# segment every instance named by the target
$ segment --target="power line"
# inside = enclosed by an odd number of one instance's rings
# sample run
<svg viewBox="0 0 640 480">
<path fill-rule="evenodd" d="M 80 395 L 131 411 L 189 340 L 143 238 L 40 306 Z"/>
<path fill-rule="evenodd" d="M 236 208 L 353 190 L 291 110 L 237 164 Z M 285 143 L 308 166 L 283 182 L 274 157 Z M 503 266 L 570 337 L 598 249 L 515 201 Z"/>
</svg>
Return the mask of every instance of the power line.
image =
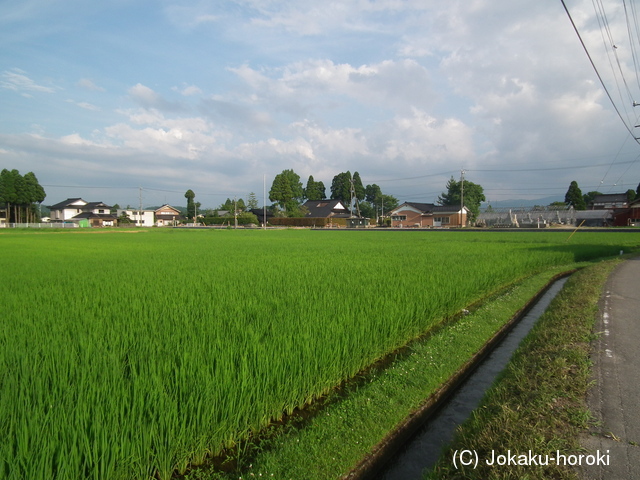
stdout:
<svg viewBox="0 0 640 480">
<path fill-rule="evenodd" d="M 584 50 L 600 82 L 613 107 L 628 131 L 635 140 L 636 142 L 640 144 L 639 139 L 635 137 L 631 126 L 627 124 L 611 95 L 590 54 L 578 29 L 566 5 L 565 0 L 560 0 L 563 6 Z"/>
</svg>

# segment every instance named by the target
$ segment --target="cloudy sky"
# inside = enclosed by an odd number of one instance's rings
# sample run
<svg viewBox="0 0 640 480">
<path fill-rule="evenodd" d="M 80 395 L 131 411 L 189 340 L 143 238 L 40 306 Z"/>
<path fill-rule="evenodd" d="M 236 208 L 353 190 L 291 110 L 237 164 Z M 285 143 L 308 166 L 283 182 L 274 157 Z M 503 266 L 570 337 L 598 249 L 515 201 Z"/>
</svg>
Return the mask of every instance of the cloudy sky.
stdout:
<svg viewBox="0 0 640 480">
<path fill-rule="evenodd" d="M 566 0 L 567 7 L 605 84 L 603 88 L 560 0 L 363 0 L 341 1 L 297 0 L 107 0 L 26 0 L 0 3 L 0 167 L 34 172 L 47 191 L 46 205 L 71 197 L 137 206 L 141 186 L 144 206 L 186 203 L 183 192 L 192 188 L 203 207 L 216 207 L 228 197 L 246 197 L 253 191 L 262 204 L 264 179 L 268 190 L 276 173 L 292 168 L 305 183 L 310 174 L 329 188 L 335 174 L 358 170 L 365 184 L 375 183 L 401 201 L 434 202 L 452 175 L 482 185 L 489 202 L 522 199 L 563 198 L 572 179 L 584 190 L 614 193 L 636 188 L 640 180 L 640 149 L 632 134 L 640 110 L 631 105 L 640 99 L 636 51 L 638 40 L 635 9 L 619 0 Z"/>
</svg>

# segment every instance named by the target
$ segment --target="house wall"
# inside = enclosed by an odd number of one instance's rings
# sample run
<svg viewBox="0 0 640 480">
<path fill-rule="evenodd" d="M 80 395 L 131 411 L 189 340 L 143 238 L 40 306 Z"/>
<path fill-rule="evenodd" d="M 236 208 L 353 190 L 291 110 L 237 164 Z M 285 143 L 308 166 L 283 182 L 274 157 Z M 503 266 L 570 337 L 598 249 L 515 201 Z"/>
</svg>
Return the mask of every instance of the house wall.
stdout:
<svg viewBox="0 0 640 480">
<path fill-rule="evenodd" d="M 64 221 L 72 219 L 76 215 L 82 212 L 82 205 L 78 205 L 77 207 L 61 209 L 62 210 L 52 210 L 50 216 L 52 220 L 60 221 Z"/>
<path fill-rule="evenodd" d="M 132 222 L 136 224 L 136 226 L 149 227 L 154 226 L 154 222 L 155 220 L 154 215 L 154 211 L 150 210 L 143 210 L 141 219 L 138 210 L 123 210 L 119 209 L 117 212 L 117 216 L 120 217 L 124 213 L 129 216 Z M 139 220 L 141 223 L 139 224 Z"/>
<path fill-rule="evenodd" d="M 421 227 L 431 226 L 433 223 L 432 218 L 423 216 L 421 213 L 411 209 L 403 209 L 395 212 L 391 217 L 391 227 L 413 227 L 417 224 Z M 397 218 L 399 217 L 407 217 L 405 218 Z"/>
</svg>

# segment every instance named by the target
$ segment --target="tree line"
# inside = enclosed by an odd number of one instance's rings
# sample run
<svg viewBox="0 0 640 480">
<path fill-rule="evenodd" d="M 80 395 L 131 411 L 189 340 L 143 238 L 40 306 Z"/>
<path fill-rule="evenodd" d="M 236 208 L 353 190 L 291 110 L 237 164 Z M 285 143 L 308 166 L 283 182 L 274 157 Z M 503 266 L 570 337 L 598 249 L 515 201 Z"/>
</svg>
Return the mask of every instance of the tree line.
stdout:
<svg viewBox="0 0 640 480">
<path fill-rule="evenodd" d="M 45 189 L 39 184 L 38 180 L 33 172 L 29 172 L 22 176 L 17 169 L 10 170 L 4 168 L 0 173 L 0 204 L 6 213 L 7 222 L 12 223 L 27 223 L 39 220 L 39 210 L 36 205 L 40 205 L 46 197 Z"/>
<path fill-rule="evenodd" d="M 384 211 L 390 211 L 398 206 L 398 200 L 393 196 L 384 194 L 379 186 L 375 184 L 364 186 L 360 176 L 357 171 L 352 174 L 348 171 L 339 173 L 333 178 L 328 198 L 325 184 L 321 181 L 316 181 L 311 174 L 308 178 L 305 187 L 301 181 L 300 176 L 291 169 L 283 171 L 274 178 L 269 194 L 269 200 L 276 203 L 277 214 L 292 217 L 305 216 L 303 203 L 308 200 L 312 201 L 329 199 L 341 201 L 347 208 L 351 208 L 353 202 L 357 202 L 357 206 L 362 217 L 375 218 Z"/>
</svg>

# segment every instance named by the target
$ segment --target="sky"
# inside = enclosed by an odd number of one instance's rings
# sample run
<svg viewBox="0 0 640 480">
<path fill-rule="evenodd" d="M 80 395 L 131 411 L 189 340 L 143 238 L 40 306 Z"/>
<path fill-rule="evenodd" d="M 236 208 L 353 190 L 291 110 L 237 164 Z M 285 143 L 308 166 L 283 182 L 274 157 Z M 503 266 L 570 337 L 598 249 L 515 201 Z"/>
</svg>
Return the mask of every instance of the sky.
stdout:
<svg viewBox="0 0 640 480">
<path fill-rule="evenodd" d="M 335 174 L 358 171 L 365 185 L 375 183 L 400 201 L 435 203 L 451 177 L 482 185 L 488 203 L 562 200 L 572 180 L 585 192 L 621 193 L 640 184 L 639 110 L 632 103 L 640 100 L 637 49 L 640 43 L 634 6 L 620 0 L 566 0 L 569 17 L 561 0 L 354 0 L 350 1 L 206 0 L 20 0 L 0 0 L 0 168 L 34 172 L 47 193 L 46 206 L 74 197 L 124 206 L 186 205 L 185 192 L 192 189 L 203 208 L 216 208 L 228 198 L 245 198 L 253 191 L 261 206 L 276 174 L 292 168 L 305 186 L 309 175 L 324 183 L 328 194 Z"/>
</svg>

